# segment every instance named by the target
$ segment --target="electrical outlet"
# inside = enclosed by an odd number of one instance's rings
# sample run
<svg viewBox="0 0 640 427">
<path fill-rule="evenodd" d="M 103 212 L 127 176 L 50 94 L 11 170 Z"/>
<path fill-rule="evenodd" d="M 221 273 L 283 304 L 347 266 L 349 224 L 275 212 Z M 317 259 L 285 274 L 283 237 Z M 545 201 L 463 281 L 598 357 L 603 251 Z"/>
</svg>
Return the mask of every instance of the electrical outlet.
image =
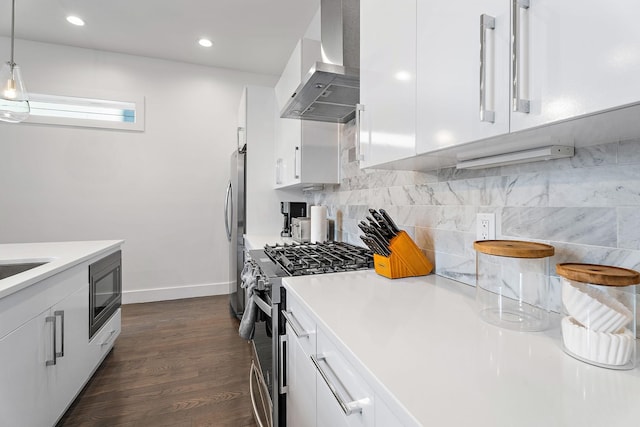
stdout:
<svg viewBox="0 0 640 427">
<path fill-rule="evenodd" d="M 477 229 L 476 236 L 477 240 L 494 240 L 496 237 L 496 232 L 495 213 L 477 213 Z"/>
</svg>

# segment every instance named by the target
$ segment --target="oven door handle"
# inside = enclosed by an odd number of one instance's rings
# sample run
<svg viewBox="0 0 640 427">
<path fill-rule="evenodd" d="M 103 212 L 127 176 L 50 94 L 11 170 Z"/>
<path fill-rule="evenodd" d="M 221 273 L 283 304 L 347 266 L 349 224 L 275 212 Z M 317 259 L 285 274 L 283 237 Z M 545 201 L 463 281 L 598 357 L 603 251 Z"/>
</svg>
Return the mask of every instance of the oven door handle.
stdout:
<svg viewBox="0 0 640 427">
<path fill-rule="evenodd" d="M 261 298 L 256 294 L 254 293 L 251 298 L 254 302 L 260 309 L 262 311 L 270 318 L 272 317 L 272 308 L 270 304 L 269 304 Z"/>
</svg>

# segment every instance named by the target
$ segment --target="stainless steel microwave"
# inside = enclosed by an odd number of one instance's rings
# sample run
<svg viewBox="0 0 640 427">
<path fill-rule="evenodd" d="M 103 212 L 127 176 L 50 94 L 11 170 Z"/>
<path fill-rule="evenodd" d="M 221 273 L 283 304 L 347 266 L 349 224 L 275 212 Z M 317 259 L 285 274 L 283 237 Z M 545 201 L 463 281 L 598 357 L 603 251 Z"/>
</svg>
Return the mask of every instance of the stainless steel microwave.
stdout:
<svg viewBox="0 0 640 427">
<path fill-rule="evenodd" d="M 106 323 L 121 305 L 122 290 L 121 257 L 121 251 L 117 251 L 89 265 L 89 284 L 90 288 L 89 297 L 89 339 L 91 339 L 104 323 Z"/>
</svg>

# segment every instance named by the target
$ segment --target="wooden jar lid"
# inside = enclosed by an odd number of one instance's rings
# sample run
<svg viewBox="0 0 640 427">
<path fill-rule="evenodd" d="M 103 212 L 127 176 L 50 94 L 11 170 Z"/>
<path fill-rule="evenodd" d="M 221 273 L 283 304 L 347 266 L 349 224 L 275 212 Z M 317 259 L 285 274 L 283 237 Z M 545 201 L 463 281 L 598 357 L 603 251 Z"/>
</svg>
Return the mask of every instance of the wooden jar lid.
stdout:
<svg viewBox="0 0 640 427">
<path fill-rule="evenodd" d="M 486 254 L 505 257 L 520 258 L 542 258 L 554 255 L 554 247 L 546 244 L 532 242 L 511 240 L 486 240 L 474 242 L 474 249 L 479 252 Z"/>
<path fill-rule="evenodd" d="M 637 271 L 618 267 L 602 265 L 572 263 L 556 264 L 556 273 L 561 276 L 570 280 L 587 283 L 609 286 L 625 286 L 634 285 L 640 283 L 640 275 Z"/>
</svg>

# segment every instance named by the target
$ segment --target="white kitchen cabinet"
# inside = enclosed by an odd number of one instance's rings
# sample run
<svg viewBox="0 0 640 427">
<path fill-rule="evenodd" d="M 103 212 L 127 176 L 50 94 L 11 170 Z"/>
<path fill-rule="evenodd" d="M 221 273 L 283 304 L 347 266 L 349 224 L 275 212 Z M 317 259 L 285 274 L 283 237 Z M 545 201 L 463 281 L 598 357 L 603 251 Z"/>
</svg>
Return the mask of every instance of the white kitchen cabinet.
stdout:
<svg viewBox="0 0 640 427">
<path fill-rule="evenodd" d="M 49 367 L 45 365 L 45 361 L 52 357 L 53 348 L 52 343 L 53 325 L 45 320 L 50 316 L 50 310 L 47 310 L 20 327 L 0 340 L 0 408 L 0 425 L 7 426 L 40 427 L 53 424 L 48 399 L 48 387 L 47 380 Z"/>
<path fill-rule="evenodd" d="M 94 258 L 86 262 L 67 269 L 0 300 L 0 308 L 5 334 L 0 340 L 0 415 L 0 425 L 28 427 L 53 426 L 73 401 L 95 369 L 113 346 L 113 342 L 120 332 L 120 309 L 89 341 L 89 264 L 98 258 Z"/>
<path fill-rule="evenodd" d="M 317 399 L 318 427 L 367 427 L 375 425 L 374 394 L 372 390 L 343 355 L 338 345 L 334 344 L 320 328 L 318 331 L 316 360 L 318 373 L 317 384 Z"/>
<path fill-rule="evenodd" d="M 364 168 L 395 160 L 415 156 L 416 150 L 416 0 L 402 0 L 391 2 L 384 0 L 369 0 L 360 2 L 360 104 L 356 113 L 359 115 L 359 144 L 360 166 Z"/>
<path fill-rule="evenodd" d="M 287 345 L 287 426 L 316 426 L 316 374 L 315 367 L 311 360 L 311 356 L 316 354 L 316 324 L 312 318 L 293 297 L 287 300 L 287 310 L 285 314 L 287 321 L 286 325 Z"/>
<path fill-rule="evenodd" d="M 465 143 L 533 128 L 633 103 L 639 101 L 640 81 L 636 77 L 640 71 L 640 62 L 629 58 L 640 58 L 640 31 L 631 18 L 639 7 L 630 1 L 607 4 L 595 0 L 558 2 L 549 0 L 530 1 L 527 8 L 522 1 L 486 0 L 455 6 L 446 1 L 418 3 L 418 118 L 418 153 L 425 153 Z M 485 47 L 479 54 L 478 46 Z"/>
<path fill-rule="evenodd" d="M 417 125 L 417 153 L 423 153 L 508 133 L 509 129 L 509 57 L 510 17 L 508 0 L 484 0 L 480 2 L 469 1 L 464 4 L 442 0 L 417 3 L 418 28 L 417 35 L 417 115 L 419 119 Z M 485 113 L 481 118 L 480 110 L 481 98 L 480 87 L 482 77 Z M 479 48 L 483 44 L 485 48 L 483 58 L 484 73 L 481 78 L 481 70 Z M 483 30 L 481 18 L 484 13 L 486 24 Z"/>
<path fill-rule="evenodd" d="M 283 191 L 275 191 L 273 182 L 275 157 L 275 124 L 274 117 L 276 106 L 274 89 L 270 87 L 255 86 L 251 85 L 244 88 L 240 101 L 238 115 L 237 137 L 239 146 L 246 144 L 245 194 L 246 212 L 245 233 L 250 233 L 256 235 L 279 235 L 282 228 L 282 216 L 280 212 L 280 202 L 287 200 L 296 200 L 294 196 Z"/>
<path fill-rule="evenodd" d="M 286 325 L 287 341 L 287 426 L 311 427 L 316 425 L 316 371 L 309 354 L 305 351 L 299 338 L 289 324 Z"/>
<path fill-rule="evenodd" d="M 317 184 L 339 184 L 339 140 L 341 125 L 334 123 L 317 122 L 313 121 L 281 118 L 280 112 L 297 88 L 303 78 L 317 61 L 321 61 L 321 50 L 319 41 L 308 39 L 301 39 L 296 46 L 275 88 L 276 104 L 276 132 L 275 188 L 282 188 L 298 186 L 302 187 Z"/>
<path fill-rule="evenodd" d="M 637 24 L 637 17 L 640 13 L 640 3 L 630 0 L 604 2 L 596 0 L 531 0 L 528 9 L 520 8 L 518 14 L 522 24 L 516 38 L 521 41 L 522 56 L 520 62 L 522 86 L 522 96 L 530 101 L 530 113 L 512 113 L 511 132 L 522 130 L 618 107 L 640 101 L 640 28 Z"/>
</svg>

